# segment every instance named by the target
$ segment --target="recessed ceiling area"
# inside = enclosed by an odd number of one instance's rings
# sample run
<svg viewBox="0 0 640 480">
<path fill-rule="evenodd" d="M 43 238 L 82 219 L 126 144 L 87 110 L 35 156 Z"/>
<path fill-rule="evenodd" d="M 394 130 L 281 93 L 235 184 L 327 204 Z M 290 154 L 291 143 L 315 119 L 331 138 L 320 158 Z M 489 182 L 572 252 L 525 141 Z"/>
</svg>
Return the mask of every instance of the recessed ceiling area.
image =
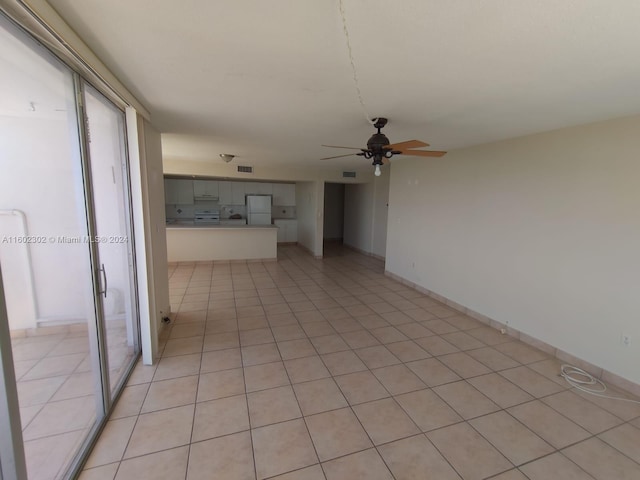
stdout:
<svg viewBox="0 0 640 480">
<path fill-rule="evenodd" d="M 416 138 L 430 143 L 433 150 L 452 150 L 523 135 L 639 113 L 640 55 L 640 1 L 618 0 L 613 4 L 599 0 L 485 0 L 481 1 L 405 0 L 391 4 L 382 0 L 342 0 L 361 94 L 369 115 L 390 118 L 385 133 L 393 143 Z M 219 160 L 218 153 L 234 153 L 241 161 L 256 165 L 317 165 L 319 158 L 340 154 L 322 144 L 362 147 L 374 130 L 367 122 L 356 93 L 338 0 L 307 2 L 288 0 L 197 1 L 149 0 L 144 1 L 52 0 L 48 1 L 151 113 L 153 123 L 163 134 L 164 156 L 197 160 Z M 327 166 L 346 167 L 362 164 L 360 156 L 325 161 Z"/>
</svg>

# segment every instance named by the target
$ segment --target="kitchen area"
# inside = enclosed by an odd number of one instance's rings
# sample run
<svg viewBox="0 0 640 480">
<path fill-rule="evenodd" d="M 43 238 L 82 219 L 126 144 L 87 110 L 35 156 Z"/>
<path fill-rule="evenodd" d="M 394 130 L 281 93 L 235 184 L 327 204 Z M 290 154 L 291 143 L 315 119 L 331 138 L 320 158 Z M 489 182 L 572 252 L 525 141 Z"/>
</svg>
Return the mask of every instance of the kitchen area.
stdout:
<svg viewBox="0 0 640 480">
<path fill-rule="evenodd" d="M 165 213 L 167 221 L 167 236 L 168 258 L 169 262 L 225 260 L 268 260 L 277 258 L 277 244 L 297 243 L 296 185 L 292 183 L 228 180 L 224 179 L 165 176 Z"/>
</svg>

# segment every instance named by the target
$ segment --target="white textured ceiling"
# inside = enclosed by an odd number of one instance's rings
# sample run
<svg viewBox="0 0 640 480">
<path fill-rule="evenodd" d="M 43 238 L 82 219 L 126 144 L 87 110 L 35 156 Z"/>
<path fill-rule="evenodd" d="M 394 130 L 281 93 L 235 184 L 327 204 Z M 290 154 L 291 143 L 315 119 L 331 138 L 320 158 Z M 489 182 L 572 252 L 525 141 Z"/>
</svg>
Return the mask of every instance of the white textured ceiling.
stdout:
<svg viewBox="0 0 640 480">
<path fill-rule="evenodd" d="M 579 124 L 640 113 L 640 1 L 633 0 L 343 0 L 362 97 L 371 116 L 386 116 L 390 121 L 384 131 L 392 142 L 421 138 L 435 149 L 449 150 Z M 217 153 L 234 153 L 247 164 L 316 164 L 316 159 L 345 152 L 326 148 L 320 144 L 363 146 L 374 129 L 366 122 L 355 89 L 337 0 L 49 0 L 51 4 L 152 114 L 152 122 L 163 134 L 163 147 L 166 155 L 218 162 Z M 324 163 L 349 167 L 366 161 L 359 156 Z"/>
</svg>

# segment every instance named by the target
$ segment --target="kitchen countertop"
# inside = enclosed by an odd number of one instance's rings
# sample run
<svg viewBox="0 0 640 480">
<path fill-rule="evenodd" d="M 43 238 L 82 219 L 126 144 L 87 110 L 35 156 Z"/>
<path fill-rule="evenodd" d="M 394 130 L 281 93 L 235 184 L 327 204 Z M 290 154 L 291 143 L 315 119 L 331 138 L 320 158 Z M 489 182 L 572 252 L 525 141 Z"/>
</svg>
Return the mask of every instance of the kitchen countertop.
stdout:
<svg viewBox="0 0 640 480">
<path fill-rule="evenodd" d="M 218 225 L 204 224 L 182 223 L 170 223 L 166 225 L 166 229 L 215 229 L 213 230 L 222 229 L 253 229 L 278 228 L 274 225 L 248 225 L 244 224 L 236 225 Z"/>
</svg>

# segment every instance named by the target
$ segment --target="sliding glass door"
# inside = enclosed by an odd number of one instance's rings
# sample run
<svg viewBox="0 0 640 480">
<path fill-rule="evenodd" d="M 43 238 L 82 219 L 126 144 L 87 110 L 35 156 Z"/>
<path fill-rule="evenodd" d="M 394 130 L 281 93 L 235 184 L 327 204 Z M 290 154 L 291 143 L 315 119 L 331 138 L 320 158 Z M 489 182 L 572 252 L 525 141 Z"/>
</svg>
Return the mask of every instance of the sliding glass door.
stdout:
<svg viewBox="0 0 640 480">
<path fill-rule="evenodd" d="M 0 262 L 8 320 L 0 317 L 0 321 L 8 322 L 16 381 L 12 387 L 17 389 L 24 448 L 29 480 L 65 478 L 73 469 L 103 421 L 139 351 L 138 314 L 135 282 L 125 134 L 123 113 L 53 55 L 0 15 L 0 152 Z"/>
<path fill-rule="evenodd" d="M 124 113 L 113 105 L 91 86 L 84 84 L 82 90 L 83 102 L 86 121 L 88 165 L 91 181 L 92 208 L 95 230 L 94 243 L 96 248 L 97 266 L 102 281 L 99 299 L 101 305 L 108 364 L 108 383 L 113 394 L 117 390 L 139 349 L 139 340 L 135 291 L 134 258 L 131 230 L 129 188 L 126 150 Z"/>
</svg>

